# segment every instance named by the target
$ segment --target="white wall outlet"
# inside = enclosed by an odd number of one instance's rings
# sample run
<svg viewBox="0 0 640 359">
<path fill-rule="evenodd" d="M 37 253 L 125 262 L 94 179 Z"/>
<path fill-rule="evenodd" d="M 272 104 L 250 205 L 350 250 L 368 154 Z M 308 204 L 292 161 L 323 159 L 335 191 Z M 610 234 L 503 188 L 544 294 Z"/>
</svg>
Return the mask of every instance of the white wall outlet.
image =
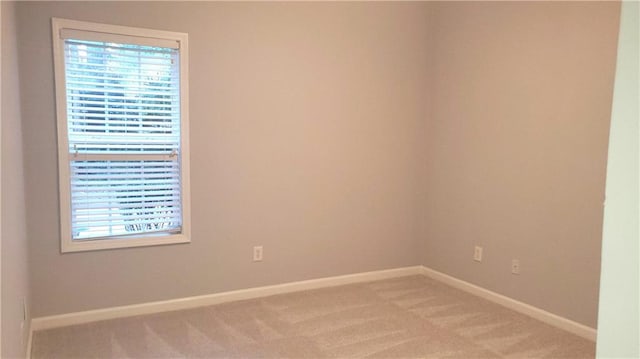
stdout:
<svg viewBox="0 0 640 359">
<path fill-rule="evenodd" d="M 512 274 L 520 274 L 520 263 L 518 259 L 513 259 L 512 262 L 511 270 Z"/>
<path fill-rule="evenodd" d="M 262 261 L 263 259 L 263 246 L 254 246 L 253 249 L 253 261 Z"/>
<path fill-rule="evenodd" d="M 473 258 L 475 261 L 482 262 L 483 248 L 479 246 L 475 246 L 474 254 Z"/>
</svg>

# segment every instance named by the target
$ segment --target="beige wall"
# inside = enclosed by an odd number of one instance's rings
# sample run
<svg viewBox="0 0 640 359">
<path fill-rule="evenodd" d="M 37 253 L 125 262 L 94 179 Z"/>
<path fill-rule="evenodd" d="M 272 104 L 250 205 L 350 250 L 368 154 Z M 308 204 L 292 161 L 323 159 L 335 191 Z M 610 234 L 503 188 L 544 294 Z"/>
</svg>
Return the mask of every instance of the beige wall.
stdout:
<svg viewBox="0 0 640 359">
<path fill-rule="evenodd" d="M 619 11 L 619 3 L 481 3 L 434 4 L 433 20 L 433 80 L 431 84 L 433 102 L 428 147 L 427 183 L 428 194 L 424 227 L 424 263 L 432 268 L 595 328 L 597 313 L 605 171 Z M 484 260 L 480 264 L 471 260 L 475 244 L 484 246 Z M 521 260 L 521 275 L 512 275 L 510 265 L 513 258 Z"/>
<path fill-rule="evenodd" d="M 27 243 L 25 219 L 23 157 L 19 87 L 17 48 L 15 21 L 15 8 L 14 3 L 2 1 L 1 75 L 2 82 L 1 131 L 2 135 L 1 144 L 2 200 L 1 204 L 2 238 L 1 278 L 2 288 L 2 351 L 0 357 L 5 358 L 24 357 L 29 320 L 21 327 L 23 320 L 23 298 L 29 298 L 29 276 L 27 264 Z"/>
<path fill-rule="evenodd" d="M 639 231 L 640 157 L 639 151 L 640 127 L 640 48 L 640 3 L 627 1 L 623 2 L 620 23 L 620 32 L 611 125 L 607 172 L 606 201 L 603 229 L 602 262 L 598 324 L 597 358 L 640 358 L 640 297 L 639 292 L 640 282 Z"/>
<path fill-rule="evenodd" d="M 20 2 L 19 7 L 21 74 L 23 78 L 23 122 L 25 131 L 28 217 L 33 280 L 34 316 L 40 316 L 196 295 L 277 283 L 419 264 L 416 226 L 418 202 L 416 195 L 418 151 L 427 111 L 422 99 L 426 92 L 426 4 L 354 3 L 161 3 Z M 191 183 L 193 240 L 192 244 L 67 254 L 59 253 L 56 141 L 50 22 L 51 16 L 187 32 L 190 38 Z M 251 263 L 251 246 L 264 245 L 264 262 Z"/>
</svg>

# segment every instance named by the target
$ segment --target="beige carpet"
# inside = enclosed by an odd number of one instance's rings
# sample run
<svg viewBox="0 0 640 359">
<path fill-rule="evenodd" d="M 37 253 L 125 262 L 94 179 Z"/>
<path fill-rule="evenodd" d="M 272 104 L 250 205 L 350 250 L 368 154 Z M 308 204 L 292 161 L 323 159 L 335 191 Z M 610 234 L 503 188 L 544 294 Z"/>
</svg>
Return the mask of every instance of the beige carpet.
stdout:
<svg viewBox="0 0 640 359">
<path fill-rule="evenodd" d="M 33 339 L 32 358 L 354 358 L 361 357 L 384 358 L 594 358 L 595 345 L 591 342 L 422 276 L 411 276 L 401 278 L 294 293 L 181 311 L 106 321 L 36 332 Z"/>
</svg>

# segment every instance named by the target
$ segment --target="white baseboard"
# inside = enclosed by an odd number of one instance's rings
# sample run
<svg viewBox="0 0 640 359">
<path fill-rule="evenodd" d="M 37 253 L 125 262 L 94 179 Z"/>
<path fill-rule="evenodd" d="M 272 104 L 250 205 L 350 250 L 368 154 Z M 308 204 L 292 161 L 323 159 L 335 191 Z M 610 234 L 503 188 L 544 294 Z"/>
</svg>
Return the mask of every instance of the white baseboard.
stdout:
<svg viewBox="0 0 640 359">
<path fill-rule="evenodd" d="M 394 269 L 376 271 L 324 278 L 280 284 L 192 297 L 115 307 L 42 317 L 32 319 L 31 330 L 34 331 L 111 319 L 193 308 L 240 300 L 250 299 L 278 294 L 350 284 L 404 276 L 422 274 L 423 266 L 414 266 Z"/>
<path fill-rule="evenodd" d="M 467 292 L 521 313 L 548 324 L 592 341 L 596 342 L 596 329 L 584 325 L 541 309 L 480 287 L 470 283 L 423 266 L 422 269 L 422 274 L 426 276 Z"/>
<path fill-rule="evenodd" d="M 31 333 L 35 331 L 111 319 L 186 309 L 218 304 L 226 302 L 249 299 L 293 292 L 399 277 L 420 274 L 496 303 L 556 327 L 593 341 L 596 341 L 596 330 L 592 328 L 494 292 L 423 266 L 414 266 L 394 269 L 376 271 L 294 282 L 198 296 L 93 310 L 36 318 L 32 319 L 29 340 L 29 354 L 31 343 Z"/>
</svg>

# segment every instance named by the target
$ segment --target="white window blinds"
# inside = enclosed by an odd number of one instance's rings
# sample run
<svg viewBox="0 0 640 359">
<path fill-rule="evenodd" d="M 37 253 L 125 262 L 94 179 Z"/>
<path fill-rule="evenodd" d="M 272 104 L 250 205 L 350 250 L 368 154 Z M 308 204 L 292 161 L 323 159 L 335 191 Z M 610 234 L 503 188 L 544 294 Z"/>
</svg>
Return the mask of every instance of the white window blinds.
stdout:
<svg viewBox="0 0 640 359">
<path fill-rule="evenodd" d="M 96 36 L 72 36 L 82 31 L 66 32 L 64 48 L 68 158 L 69 162 L 71 209 L 71 240 L 85 240 L 153 233 L 180 233 L 182 224 L 181 197 L 181 138 L 179 49 L 175 46 L 163 47 L 117 42 L 107 39 L 109 35 L 97 37 L 100 41 L 85 40 Z"/>
</svg>

